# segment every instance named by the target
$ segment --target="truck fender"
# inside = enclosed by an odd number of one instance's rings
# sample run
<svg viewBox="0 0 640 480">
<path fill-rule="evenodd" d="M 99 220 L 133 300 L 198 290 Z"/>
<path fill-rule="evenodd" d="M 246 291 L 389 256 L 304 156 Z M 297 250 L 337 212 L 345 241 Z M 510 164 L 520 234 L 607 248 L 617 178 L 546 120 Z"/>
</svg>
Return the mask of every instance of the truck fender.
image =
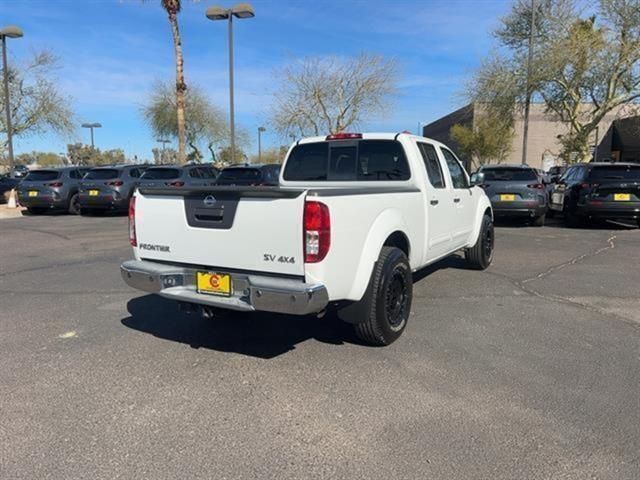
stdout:
<svg viewBox="0 0 640 480">
<path fill-rule="evenodd" d="M 347 298 L 354 300 L 360 300 L 363 296 L 366 290 L 375 264 L 386 239 L 395 232 L 400 231 L 406 235 L 407 229 L 402 215 L 398 209 L 388 209 L 381 212 L 371 225 L 358 264 L 352 287 Z"/>
<path fill-rule="evenodd" d="M 480 230 L 482 227 L 482 220 L 486 211 L 489 210 L 492 220 L 493 218 L 493 213 L 490 201 L 486 196 L 487 195 L 482 195 L 477 205 L 474 223 L 474 227 L 471 233 L 467 246 L 472 247 L 476 242 L 480 234 Z"/>
</svg>

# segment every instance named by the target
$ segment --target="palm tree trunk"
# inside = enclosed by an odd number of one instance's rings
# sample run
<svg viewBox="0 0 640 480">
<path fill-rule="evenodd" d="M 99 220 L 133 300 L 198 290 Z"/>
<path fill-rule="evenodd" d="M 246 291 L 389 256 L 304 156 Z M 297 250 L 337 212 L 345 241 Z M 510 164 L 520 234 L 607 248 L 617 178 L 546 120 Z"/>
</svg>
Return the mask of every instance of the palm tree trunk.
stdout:
<svg viewBox="0 0 640 480">
<path fill-rule="evenodd" d="M 169 19 L 172 29 L 175 53 L 176 61 L 176 109 L 178 133 L 178 162 L 182 164 L 186 163 L 186 137 L 185 114 L 185 99 L 186 85 L 184 81 L 183 56 L 181 40 L 179 28 L 177 20 L 177 12 L 168 12 Z"/>
</svg>

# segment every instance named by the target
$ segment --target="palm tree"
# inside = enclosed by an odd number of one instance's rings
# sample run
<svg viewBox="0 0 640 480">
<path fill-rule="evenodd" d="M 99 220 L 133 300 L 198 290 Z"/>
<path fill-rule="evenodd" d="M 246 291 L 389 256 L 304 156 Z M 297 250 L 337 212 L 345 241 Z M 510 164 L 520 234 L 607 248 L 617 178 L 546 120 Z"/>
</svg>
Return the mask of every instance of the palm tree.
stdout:
<svg viewBox="0 0 640 480">
<path fill-rule="evenodd" d="M 187 87 L 184 78 L 183 56 L 181 39 L 177 16 L 181 9 L 181 0 L 161 0 L 162 7 L 167 12 L 172 31 L 174 45 L 176 64 L 176 111 L 178 131 L 178 163 L 186 163 L 186 136 L 185 113 L 185 94 Z"/>
</svg>

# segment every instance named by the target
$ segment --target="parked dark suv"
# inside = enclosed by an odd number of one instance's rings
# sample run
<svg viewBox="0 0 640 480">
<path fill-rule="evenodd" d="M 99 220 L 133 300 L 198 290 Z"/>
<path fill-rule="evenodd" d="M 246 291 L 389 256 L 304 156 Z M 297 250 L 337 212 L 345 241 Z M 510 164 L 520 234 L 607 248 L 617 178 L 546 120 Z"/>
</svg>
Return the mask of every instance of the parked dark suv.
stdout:
<svg viewBox="0 0 640 480">
<path fill-rule="evenodd" d="M 130 199 L 142 174 L 147 167 L 140 165 L 118 165 L 114 166 L 105 166 L 93 168 L 86 174 L 81 183 L 79 193 L 81 214 L 102 213 L 109 210 L 116 211 L 127 211 Z"/>
<path fill-rule="evenodd" d="M 552 194 L 550 209 L 564 214 L 565 222 L 568 226 L 578 226 L 586 220 L 595 219 L 634 219 L 640 227 L 640 164 L 622 163 L 588 163 L 571 166 L 560 179 Z"/>
<path fill-rule="evenodd" d="M 75 166 L 68 167 L 34 170 L 29 172 L 19 185 L 18 190 L 18 199 L 21 205 L 26 207 L 31 214 L 40 214 L 50 210 L 65 210 L 72 214 L 79 214 L 79 186 L 81 179 L 89 169 Z"/>
<path fill-rule="evenodd" d="M 215 184 L 222 185 L 259 186 L 257 185 L 276 186 L 279 184 L 280 164 L 245 164 L 243 165 L 233 165 L 223 169 Z"/>
<path fill-rule="evenodd" d="M 548 204 L 548 197 L 544 179 L 532 168 L 526 165 L 491 165 L 481 167 L 471 178 L 472 183 L 479 185 L 484 189 L 490 200 L 496 217 L 524 217 L 532 220 L 533 225 L 538 226 L 544 225 Z"/>
<path fill-rule="evenodd" d="M 155 166 L 147 168 L 140 178 L 138 184 L 147 187 L 176 187 L 207 186 L 215 184 L 219 171 L 210 165 L 197 164 L 183 166 L 169 165 Z"/>
</svg>

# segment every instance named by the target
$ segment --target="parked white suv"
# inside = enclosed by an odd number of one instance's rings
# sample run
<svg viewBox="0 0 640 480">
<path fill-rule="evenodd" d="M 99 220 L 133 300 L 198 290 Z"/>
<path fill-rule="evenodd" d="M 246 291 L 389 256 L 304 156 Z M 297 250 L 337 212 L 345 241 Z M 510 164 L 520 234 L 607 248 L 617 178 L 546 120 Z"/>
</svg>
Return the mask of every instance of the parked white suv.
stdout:
<svg viewBox="0 0 640 480">
<path fill-rule="evenodd" d="M 435 141 L 403 133 L 342 134 L 303 139 L 291 146 L 281 172 L 279 187 L 246 187 L 140 188 L 130 206 L 130 239 L 136 259 L 121 264 L 122 277 L 130 286 L 181 302 L 189 308 L 197 304 L 205 315 L 212 316 L 220 309 L 276 312 L 300 315 L 320 313 L 332 306 L 340 318 L 355 325 L 357 336 L 372 345 L 388 345 L 402 334 L 410 313 L 412 294 L 412 273 L 463 248 L 470 267 L 484 270 L 492 262 L 494 239 L 491 204 L 481 188 L 470 186 L 468 175 L 450 149 Z"/>
</svg>

